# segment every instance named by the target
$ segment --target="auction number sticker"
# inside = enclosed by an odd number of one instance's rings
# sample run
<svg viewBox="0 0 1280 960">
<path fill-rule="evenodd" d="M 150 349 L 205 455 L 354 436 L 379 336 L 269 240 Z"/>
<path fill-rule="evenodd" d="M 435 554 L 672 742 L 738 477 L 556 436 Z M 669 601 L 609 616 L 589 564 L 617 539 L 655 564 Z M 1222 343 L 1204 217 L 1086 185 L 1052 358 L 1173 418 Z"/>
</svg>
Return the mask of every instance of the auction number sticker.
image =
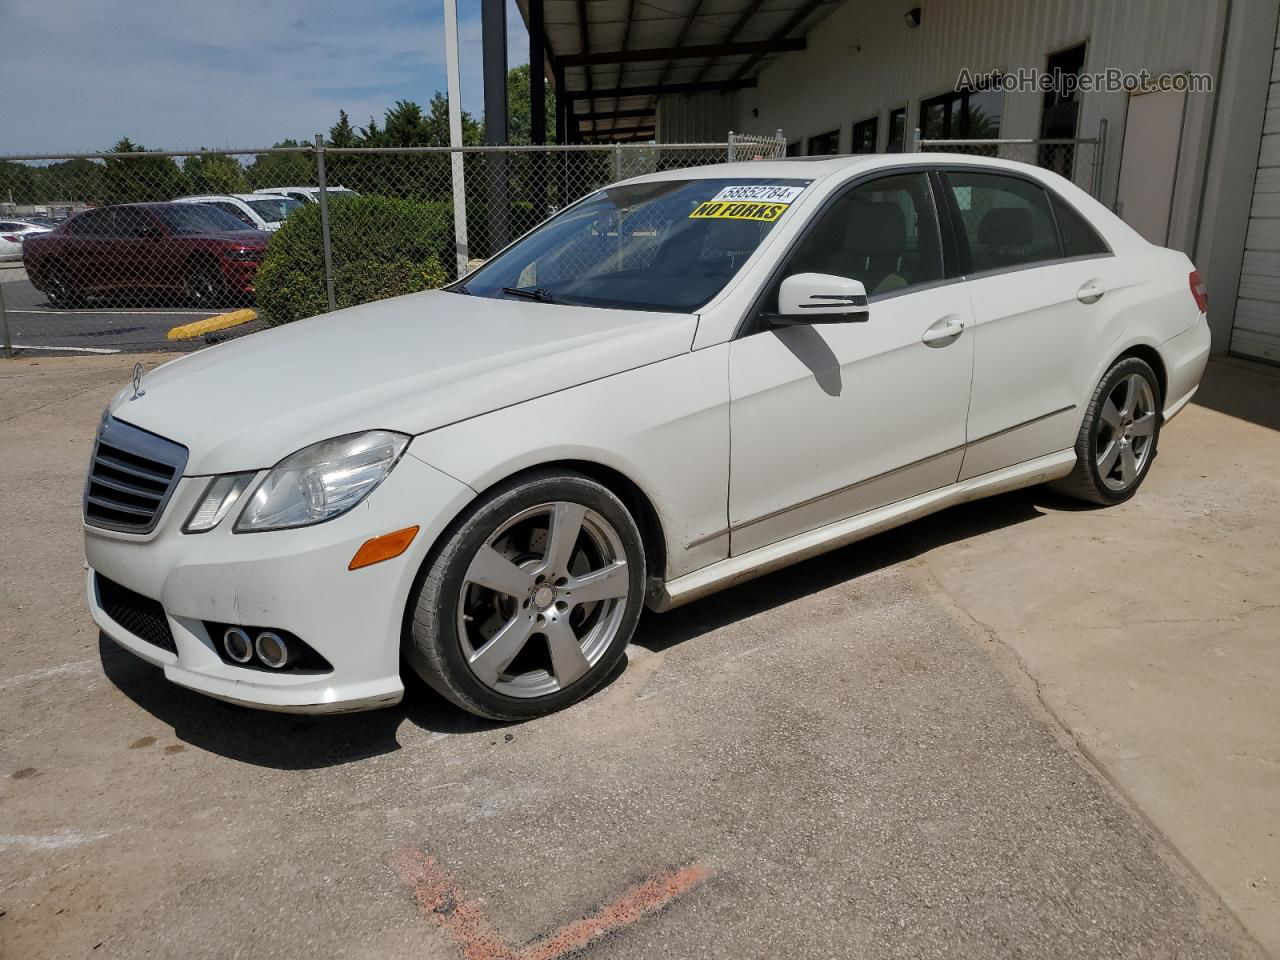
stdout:
<svg viewBox="0 0 1280 960">
<path fill-rule="evenodd" d="M 782 215 L 790 204 L 803 190 L 803 186 L 763 185 L 735 185 L 724 188 L 710 200 L 701 203 L 688 216 L 692 219 L 727 219 L 774 222 Z"/>
</svg>

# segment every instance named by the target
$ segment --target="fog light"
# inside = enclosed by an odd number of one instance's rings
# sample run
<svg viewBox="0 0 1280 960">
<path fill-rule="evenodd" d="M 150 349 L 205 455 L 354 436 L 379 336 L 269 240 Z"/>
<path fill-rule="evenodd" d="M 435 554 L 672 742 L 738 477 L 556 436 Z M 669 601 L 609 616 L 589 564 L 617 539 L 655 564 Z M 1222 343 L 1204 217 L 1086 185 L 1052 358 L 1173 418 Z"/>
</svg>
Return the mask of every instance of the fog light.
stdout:
<svg viewBox="0 0 1280 960">
<path fill-rule="evenodd" d="M 273 669 L 279 669 L 287 665 L 289 653 L 286 644 L 278 634 L 270 631 L 262 631 L 256 638 L 255 646 L 258 659 L 266 666 Z"/>
<path fill-rule="evenodd" d="M 247 663 L 252 659 L 254 652 L 253 642 L 247 633 L 239 627 L 230 627 L 225 630 L 222 638 L 223 648 L 227 656 L 232 660 L 238 663 Z"/>
</svg>

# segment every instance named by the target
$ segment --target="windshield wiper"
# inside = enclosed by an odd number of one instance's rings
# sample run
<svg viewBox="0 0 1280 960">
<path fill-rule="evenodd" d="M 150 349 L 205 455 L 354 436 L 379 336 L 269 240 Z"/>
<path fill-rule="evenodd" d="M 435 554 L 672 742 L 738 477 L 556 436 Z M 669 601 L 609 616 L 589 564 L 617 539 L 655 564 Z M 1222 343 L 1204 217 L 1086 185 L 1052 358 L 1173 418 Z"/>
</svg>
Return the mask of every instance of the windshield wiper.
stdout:
<svg viewBox="0 0 1280 960">
<path fill-rule="evenodd" d="M 514 296 L 520 297 L 541 303 L 554 304 L 561 304 L 564 302 L 557 298 L 549 291 L 542 287 L 522 288 L 518 287 L 504 286 L 501 292 Z"/>
</svg>

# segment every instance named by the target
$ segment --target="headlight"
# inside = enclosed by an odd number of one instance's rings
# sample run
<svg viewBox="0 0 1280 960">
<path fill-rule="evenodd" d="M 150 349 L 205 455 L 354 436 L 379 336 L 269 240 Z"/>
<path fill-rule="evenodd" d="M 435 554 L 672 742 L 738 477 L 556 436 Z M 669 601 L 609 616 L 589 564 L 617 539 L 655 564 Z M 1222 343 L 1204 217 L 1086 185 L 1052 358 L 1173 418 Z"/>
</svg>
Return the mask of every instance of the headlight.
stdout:
<svg viewBox="0 0 1280 960">
<path fill-rule="evenodd" d="M 274 467 L 258 487 L 240 515 L 235 527 L 237 533 L 307 526 L 332 519 L 354 508 L 382 482 L 396 464 L 410 440 L 409 436 L 389 431 L 376 430 L 322 441 L 293 454 Z"/>
</svg>

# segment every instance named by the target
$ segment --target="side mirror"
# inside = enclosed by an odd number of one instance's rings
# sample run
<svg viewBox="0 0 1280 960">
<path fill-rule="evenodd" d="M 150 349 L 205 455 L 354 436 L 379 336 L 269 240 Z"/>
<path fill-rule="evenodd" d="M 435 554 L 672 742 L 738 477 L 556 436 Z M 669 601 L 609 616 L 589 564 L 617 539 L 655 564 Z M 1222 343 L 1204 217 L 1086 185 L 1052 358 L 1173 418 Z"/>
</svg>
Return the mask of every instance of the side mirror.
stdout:
<svg viewBox="0 0 1280 960">
<path fill-rule="evenodd" d="M 840 276 L 814 273 L 803 273 L 790 276 L 782 281 L 778 295 L 778 313 L 769 317 L 770 322 L 779 325 L 802 325 L 824 323 L 866 322 L 869 318 L 866 289 L 860 281 Z"/>
</svg>

